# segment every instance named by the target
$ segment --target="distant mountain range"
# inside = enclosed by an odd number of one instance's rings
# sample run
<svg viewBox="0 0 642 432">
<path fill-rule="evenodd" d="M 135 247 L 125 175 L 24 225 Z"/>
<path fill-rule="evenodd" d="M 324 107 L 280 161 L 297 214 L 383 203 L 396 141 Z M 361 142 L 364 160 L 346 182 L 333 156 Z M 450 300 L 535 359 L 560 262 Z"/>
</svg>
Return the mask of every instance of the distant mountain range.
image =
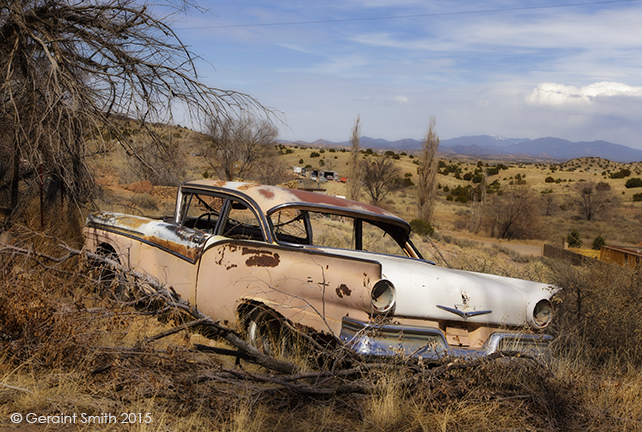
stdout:
<svg viewBox="0 0 642 432">
<path fill-rule="evenodd" d="M 466 136 L 440 141 L 439 151 L 444 154 L 491 158 L 532 159 L 563 161 L 581 157 L 599 157 L 613 161 L 626 163 L 638 161 L 642 161 L 642 151 L 625 146 L 604 141 L 576 142 L 551 137 L 534 139 L 522 138 L 507 138 L 485 135 L 478 136 Z M 377 149 L 417 151 L 421 149 L 421 141 L 413 139 L 405 139 L 394 141 L 364 137 L 360 137 L 360 146 L 365 149 L 370 148 Z M 322 140 L 312 142 L 296 141 L 300 145 L 324 147 L 341 146 L 350 146 L 349 142 L 333 142 Z"/>
</svg>

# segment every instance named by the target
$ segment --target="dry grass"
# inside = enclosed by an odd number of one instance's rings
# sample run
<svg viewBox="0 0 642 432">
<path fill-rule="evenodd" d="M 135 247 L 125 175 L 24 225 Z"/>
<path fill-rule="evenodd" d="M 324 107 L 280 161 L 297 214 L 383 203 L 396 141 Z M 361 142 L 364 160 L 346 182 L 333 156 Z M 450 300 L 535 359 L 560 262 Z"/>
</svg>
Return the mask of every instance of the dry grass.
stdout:
<svg viewBox="0 0 642 432">
<path fill-rule="evenodd" d="M 0 301 L 0 330 L 2 334 L 0 362 L 0 423 L 9 430 L 14 427 L 8 419 L 12 413 L 51 415 L 62 413 L 150 413 L 153 422 L 132 424 L 133 431 L 246 431 L 275 430 L 328 431 L 471 431 L 522 430 L 527 431 L 636 430 L 642 420 L 642 357 L 638 356 L 642 323 L 635 317 L 634 304 L 639 304 L 640 280 L 636 273 L 554 265 L 538 259 L 517 262 L 499 248 L 487 248 L 472 244 L 436 242 L 435 247 L 454 264 L 467 263 L 469 270 L 484 270 L 539 280 L 553 280 L 568 286 L 558 305 L 558 323 L 552 331 L 558 336 L 553 357 L 540 359 L 504 358 L 425 365 L 393 363 L 355 378 L 372 385 L 372 392 L 320 397 L 305 396 L 277 385 L 235 380 L 224 371 L 237 369 L 262 373 L 261 369 L 243 361 L 236 367 L 233 358 L 196 351 L 193 343 L 222 346 L 197 334 L 182 332 L 149 344 L 140 343 L 146 338 L 171 328 L 175 322 L 143 314 L 142 310 L 109 302 L 94 294 L 94 282 L 86 271 L 62 272 L 35 265 L 31 262 L 2 254 Z M 89 426 L 76 424 L 77 430 L 119 430 L 123 425 L 107 424 Z M 579 317 L 575 301 L 577 292 L 586 294 Z M 48 430 L 70 430 L 52 424 Z"/>
<path fill-rule="evenodd" d="M 638 309 L 642 295 L 642 275 L 617 268 L 577 268 L 519 255 L 499 245 L 489 247 L 463 238 L 482 240 L 482 235 L 461 231 L 451 238 L 441 232 L 467 226 L 468 205 L 448 202 L 440 192 L 434 242 L 414 238 L 425 257 L 450 267 L 556 283 L 565 288 L 556 300 L 557 322 L 550 330 L 557 338 L 550 359 L 511 358 L 426 366 L 394 364 L 357 378 L 373 385 L 372 392 L 312 398 L 275 385 L 239 382 L 222 373 L 226 368 L 265 373 L 253 364 L 195 350 L 194 343 L 215 346 L 226 346 L 193 333 L 182 332 L 149 344 L 140 344 L 147 337 L 171 328 L 175 321 L 146 315 L 134 307 L 123 307 L 98 297 L 83 262 L 53 270 L 7 254 L 0 256 L 0 423 L 7 430 L 21 430 L 21 425 L 12 425 L 8 417 L 14 412 L 47 415 L 66 413 L 151 413 L 152 423 L 135 423 L 130 429 L 142 431 L 237 431 L 284 430 L 317 431 L 485 431 L 508 430 L 533 431 L 639 431 L 642 420 L 642 323 Z M 599 167 L 588 159 L 580 161 L 574 171 L 551 171 L 551 165 L 509 164 L 511 168 L 499 174 L 500 183 L 506 186 L 517 173 L 526 175 L 527 184 L 539 191 L 553 189 L 557 209 L 547 220 L 549 231 L 532 245 L 545 240 L 560 242 L 570 227 L 578 227 L 587 246 L 600 233 L 611 243 L 637 243 L 642 203 L 633 203 L 623 185 L 626 179 L 604 179 L 600 172 L 621 169 L 622 163 Z M 585 222 L 573 219 L 573 209 L 561 210 L 558 205 L 569 201 L 569 180 L 576 182 L 582 178 L 608 181 L 623 201 L 617 216 L 609 221 Z M 105 188 L 103 210 L 171 212 L 173 195 L 158 187 L 152 195 L 160 210 L 153 210 L 149 199 L 121 189 L 111 159 L 101 167 Z M 55 223 L 67 219 L 67 209 L 51 208 L 45 229 L 53 236 L 79 243 L 78 228 Z M 415 218 L 415 190 L 411 188 L 395 193 L 388 207 L 408 220 Z M 13 233 L 13 240 L 49 251 L 52 238 L 25 231 Z M 292 166 L 317 162 L 309 157 L 310 149 L 297 149 L 283 156 Z M 326 162 L 333 157 L 336 171 L 343 172 L 348 153 L 323 153 Z M 39 211 L 36 205 L 22 216 L 24 224 L 39 227 Z M 405 155 L 398 161 L 402 171 L 417 176 L 413 159 Z M 122 430 L 122 425 L 107 424 L 91 426 L 76 424 L 77 430 Z M 190 157 L 189 179 L 205 171 L 196 157 Z M 466 184 L 450 175 L 436 177 L 443 187 Z M 345 185 L 328 183 L 329 194 L 345 195 Z M 543 182 L 548 174 L 565 179 L 560 184 Z M 473 170 L 477 161 L 462 161 L 468 171 Z M 70 430 L 68 426 L 51 425 L 45 430 Z M 304 359 L 300 359 L 300 369 L 308 370 Z M 346 240 L 335 230 L 336 241 Z"/>
</svg>

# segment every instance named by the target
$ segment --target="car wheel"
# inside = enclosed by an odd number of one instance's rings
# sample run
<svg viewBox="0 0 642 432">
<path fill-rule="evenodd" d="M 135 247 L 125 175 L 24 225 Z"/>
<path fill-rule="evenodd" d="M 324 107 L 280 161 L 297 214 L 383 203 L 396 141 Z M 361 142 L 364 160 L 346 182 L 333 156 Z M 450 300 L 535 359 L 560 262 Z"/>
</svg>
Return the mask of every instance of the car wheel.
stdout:
<svg viewBox="0 0 642 432">
<path fill-rule="evenodd" d="M 102 297 L 124 302 L 132 300 L 132 294 L 125 276 L 114 267 L 100 261 L 95 264 L 97 268 L 97 279 L 96 292 Z M 101 256 L 118 262 L 118 257 L 115 251 L 109 249 L 101 246 L 96 253 Z"/>
<path fill-rule="evenodd" d="M 246 332 L 248 342 L 264 354 L 274 357 L 280 357 L 287 358 L 291 356 L 292 352 L 292 336 L 289 330 L 284 326 L 284 318 L 274 311 L 263 307 L 255 307 L 250 313 L 246 323 Z"/>
</svg>

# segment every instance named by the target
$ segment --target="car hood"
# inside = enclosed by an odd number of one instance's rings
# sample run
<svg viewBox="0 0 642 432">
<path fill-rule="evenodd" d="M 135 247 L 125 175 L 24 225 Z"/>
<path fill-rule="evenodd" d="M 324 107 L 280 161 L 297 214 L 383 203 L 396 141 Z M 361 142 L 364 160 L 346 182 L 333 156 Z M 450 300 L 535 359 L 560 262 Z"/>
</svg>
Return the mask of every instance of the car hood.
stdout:
<svg viewBox="0 0 642 432">
<path fill-rule="evenodd" d="M 453 321 L 460 321 L 507 326 L 522 326 L 531 324 L 533 307 L 542 299 L 549 299 L 560 289 L 549 284 L 488 274 L 443 268 L 422 260 L 377 254 L 359 251 L 341 250 L 340 254 L 379 262 L 382 267 L 382 277 L 392 282 L 396 290 L 396 298 L 395 315 L 410 318 Z"/>
</svg>

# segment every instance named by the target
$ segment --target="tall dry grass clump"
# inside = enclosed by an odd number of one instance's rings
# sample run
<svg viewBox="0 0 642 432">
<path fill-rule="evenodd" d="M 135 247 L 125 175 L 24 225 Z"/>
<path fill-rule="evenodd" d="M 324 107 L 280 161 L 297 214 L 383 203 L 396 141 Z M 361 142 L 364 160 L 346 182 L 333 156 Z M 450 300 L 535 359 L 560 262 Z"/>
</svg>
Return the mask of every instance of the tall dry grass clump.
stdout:
<svg viewBox="0 0 642 432">
<path fill-rule="evenodd" d="M 0 276 L 1 280 L 0 299 L 0 337 L 4 342 L 4 353 L 7 361 L 18 364 L 28 360 L 33 367 L 57 367 L 64 364 L 72 365 L 82 360 L 96 336 L 94 327 L 86 325 L 93 318 L 77 312 L 83 305 L 82 292 L 92 290 L 89 286 L 92 282 L 81 273 L 73 270 L 80 265 L 79 259 L 73 259 L 56 268 L 50 267 L 44 262 L 15 254 L 3 253 L 0 257 Z M 26 237 L 32 246 L 37 245 L 43 250 L 52 250 L 48 246 L 49 239 L 40 235 L 25 235 L 13 237 L 14 244 L 20 244 Z"/>
<path fill-rule="evenodd" d="M 607 367 L 625 370 L 631 366 L 637 368 L 642 367 L 642 315 L 639 308 L 642 303 L 642 270 L 634 271 L 614 265 L 604 264 L 596 261 L 593 265 L 581 267 L 559 264 L 554 265 L 556 283 L 565 289 L 558 294 L 557 316 L 553 330 L 557 336 L 556 349 L 563 355 L 573 357 L 593 367 Z"/>
</svg>

